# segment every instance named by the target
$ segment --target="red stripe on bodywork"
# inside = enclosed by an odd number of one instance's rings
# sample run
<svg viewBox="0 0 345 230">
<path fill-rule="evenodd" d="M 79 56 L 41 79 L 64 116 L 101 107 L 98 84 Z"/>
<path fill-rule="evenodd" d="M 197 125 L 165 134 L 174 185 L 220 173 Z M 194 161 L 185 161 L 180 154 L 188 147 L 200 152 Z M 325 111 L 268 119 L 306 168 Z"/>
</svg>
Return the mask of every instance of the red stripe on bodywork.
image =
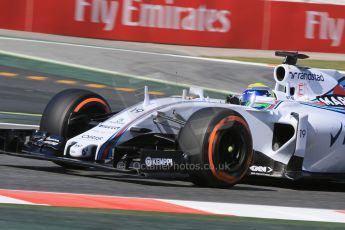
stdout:
<svg viewBox="0 0 345 230">
<path fill-rule="evenodd" d="M 141 211 L 163 212 L 170 213 L 200 214 L 213 214 L 210 213 L 190 208 L 172 204 L 153 199 L 139 198 L 121 197 L 111 196 L 89 195 L 78 194 L 58 193 L 25 191 L 9 190 L 0 190 L 0 195 L 33 203 L 36 204 L 42 204 L 52 206 L 64 207 L 87 208 L 114 209 L 118 210 Z"/>
</svg>

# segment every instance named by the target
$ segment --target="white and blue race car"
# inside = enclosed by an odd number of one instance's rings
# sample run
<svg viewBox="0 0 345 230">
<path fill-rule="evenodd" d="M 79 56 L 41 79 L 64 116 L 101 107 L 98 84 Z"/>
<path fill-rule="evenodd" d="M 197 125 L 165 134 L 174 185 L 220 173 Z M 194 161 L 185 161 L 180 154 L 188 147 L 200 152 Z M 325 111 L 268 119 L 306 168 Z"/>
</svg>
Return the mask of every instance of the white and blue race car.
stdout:
<svg viewBox="0 0 345 230">
<path fill-rule="evenodd" d="M 118 172 L 140 174 L 161 172 L 172 173 L 176 172 L 188 175 L 194 183 L 201 186 L 224 187 L 236 185 L 245 175 L 256 175 L 297 179 L 308 177 L 331 179 L 345 178 L 345 77 L 335 70 L 316 69 L 298 66 L 296 60 L 308 57 L 302 54 L 287 52 L 276 52 L 276 55 L 285 57 L 284 63 L 274 68 L 275 89 L 267 95 L 253 94 L 243 104 L 243 98 L 230 97 L 226 100 L 205 98 L 202 90 L 197 90 L 198 97 L 188 96 L 186 90 L 178 97 L 150 99 L 147 88 L 142 102 L 118 112 L 112 112 L 108 103 L 104 98 L 90 91 L 78 89 L 69 89 L 61 92 L 52 98 L 44 111 L 38 131 L 8 130 L 1 131 L 4 153 L 16 156 L 50 160 L 67 168 L 93 167 L 103 169 L 111 169 Z"/>
</svg>

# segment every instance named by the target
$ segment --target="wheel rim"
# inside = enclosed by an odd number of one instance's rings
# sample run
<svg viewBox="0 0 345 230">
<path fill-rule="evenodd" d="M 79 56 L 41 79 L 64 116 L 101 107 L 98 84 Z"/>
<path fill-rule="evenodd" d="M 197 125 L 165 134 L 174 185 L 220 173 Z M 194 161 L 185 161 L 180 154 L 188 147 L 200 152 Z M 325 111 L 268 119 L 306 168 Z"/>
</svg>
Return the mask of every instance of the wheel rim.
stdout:
<svg viewBox="0 0 345 230">
<path fill-rule="evenodd" d="M 225 172 L 226 173 L 231 174 L 238 171 L 242 167 L 245 162 L 247 152 L 246 143 L 243 134 L 240 133 L 239 130 L 233 129 L 228 130 L 224 131 L 220 131 L 218 139 L 214 147 L 215 149 L 214 153 L 216 154 L 214 161 L 215 161 L 217 169 Z"/>
<path fill-rule="evenodd" d="M 237 183 L 246 173 L 251 161 L 251 155 L 252 147 L 249 128 L 244 119 L 235 115 L 231 115 L 224 118 L 217 123 L 210 134 L 208 144 L 208 159 L 210 167 L 210 170 L 215 177 L 220 180 L 229 184 Z M 231 150 L 231 155 L 227 152 Z M 225 167 L 224 163 L 229 164 Z M 221 165 L 223 167 L 217 167 Z"/>
</svg>

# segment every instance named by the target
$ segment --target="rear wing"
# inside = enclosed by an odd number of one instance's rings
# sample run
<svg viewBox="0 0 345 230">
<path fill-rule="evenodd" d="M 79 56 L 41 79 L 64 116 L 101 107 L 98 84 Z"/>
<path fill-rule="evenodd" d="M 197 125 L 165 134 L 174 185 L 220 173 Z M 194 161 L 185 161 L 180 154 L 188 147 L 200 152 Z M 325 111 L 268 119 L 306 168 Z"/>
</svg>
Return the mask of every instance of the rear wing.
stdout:
<svg viewBox="0 0 345 230">
<path fill-rule="evenodd" d="M 309 56 L 304 54 L 301 54 L 297 52 L 278 51 L 277 51 L 275 52 L 275 56 L 284 57 L 286 57 L 285 58 L 282 64 L 295 65 L 297 64 L 298 59 L 305 59 L 309 58 Z"/>
</svg>

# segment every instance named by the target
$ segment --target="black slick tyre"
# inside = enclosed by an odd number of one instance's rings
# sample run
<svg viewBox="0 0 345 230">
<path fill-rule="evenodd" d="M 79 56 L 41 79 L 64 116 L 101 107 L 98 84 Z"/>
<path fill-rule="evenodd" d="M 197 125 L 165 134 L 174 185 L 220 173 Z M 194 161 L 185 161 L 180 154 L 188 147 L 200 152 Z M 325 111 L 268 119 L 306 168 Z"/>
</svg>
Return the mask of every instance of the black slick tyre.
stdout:
<svg viewBox="0 0 345 230">
<path fill-rule="evenodd" d="M 178 137 L 178 142 L 180 150 L 184 151 L 189 157 L 189 163 L 186 168 L 192 182 L 198 186 L 217 187 L 230 187 L 236 184 L 245 176 L 253 158 L 253 152 L 252 139 L 248 124 L 240 114 L 230 109 L 218 108 L 204 108 L 194 113 L 189 119 L 186 124 L 181 130 Z"/>
<path fill-rule="evenodd" d="M 93 92 L 82 89 L 67 89 L 57 94 L 50 100 L 43 113 L 40 124 L 40 130 L 46 132 L 50 135 L 57 135 L 62 137 L 67 140 L 87 130 L 88 128 L 88 119 L 83 119 L 73 120 L 74 117 L 86 115 L 85 116 L 101 115 L 106 114 L 111 112 L 110 106 L 103 97 Z M 56 163 L 66 168 L 81 168 L 74 166 L 63 163 Z"/>
</svg>

